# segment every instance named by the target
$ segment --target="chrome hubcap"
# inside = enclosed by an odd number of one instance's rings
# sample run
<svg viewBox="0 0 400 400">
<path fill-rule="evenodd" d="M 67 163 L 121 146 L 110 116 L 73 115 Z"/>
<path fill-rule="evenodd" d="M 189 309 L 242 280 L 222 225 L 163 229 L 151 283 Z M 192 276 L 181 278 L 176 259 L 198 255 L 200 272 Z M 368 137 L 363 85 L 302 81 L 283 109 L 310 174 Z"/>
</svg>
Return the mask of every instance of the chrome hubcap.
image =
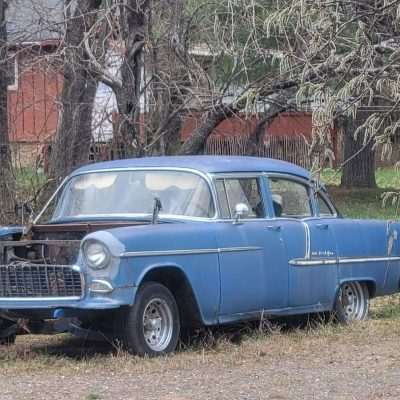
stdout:
<svg viewBox="0 0 400 400">
<path fill-rule="evenodd" d="M 153 351 L 164 351 L 168 346 L 171 340 L 173 332 L 173 321 L 172 312 L 168 304 L 164 300 L 157 298 L 153 299 L 146 305 L 143 316 L 143 332 L 146 343 Z"/>
<path fill-rule="evenodd" d="M 367 311 L 368 303 L 365 297 L 363 289 L 359 282 L 352 282 L 351 283 L 347 283 L 342 286 L 340 296 L 340 301 L 347 321 L 361 320 L 364 319 Z"/>
</svg>

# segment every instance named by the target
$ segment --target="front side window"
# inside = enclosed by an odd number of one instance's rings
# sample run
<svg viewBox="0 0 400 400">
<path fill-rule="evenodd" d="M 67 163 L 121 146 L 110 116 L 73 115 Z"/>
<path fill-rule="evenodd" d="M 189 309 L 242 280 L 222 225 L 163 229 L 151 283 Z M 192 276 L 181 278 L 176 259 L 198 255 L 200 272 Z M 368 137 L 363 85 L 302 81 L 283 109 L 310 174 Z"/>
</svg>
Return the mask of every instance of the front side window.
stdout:
<svg viewBox="0 0 400 400">
<path fill-rule="evenodd" d="M 275 215 L 277 217 L 285 217 L 300 218 L 307 217 L 312 215 L 312 211 L 308 187 L 301 183 L 287 179 L 277 178 L 269 178 L 273 206 Z"/>
<path fill-rule="evenodd" d="M 151 216 L 155 201 L 157 197 L 161 202 L 161 209 L 159 215 L 181 216 L 210 218 L 214 216 L 214 203 L 208 185 L 202 177 L 188 172 L 172 171 L 121 171 L 113 172 L 89 173 L 74 177 L 68 182 L 58 203 L 52 219 L 54 221 L 71 218 L 134 216 Z"/>
<path fill-rule="evenodd" d="M 225 178 L 216 180 L 216 186 L 220 207 L 221 217 L 225 219 L 231 219 L 235 217 L 235 208 L 237 204 L 242 203 L 248 206 L 249 212 L 248 218 L 263 218 L 265 215 L 259 182 L 259 178 Z"/>
</svg>

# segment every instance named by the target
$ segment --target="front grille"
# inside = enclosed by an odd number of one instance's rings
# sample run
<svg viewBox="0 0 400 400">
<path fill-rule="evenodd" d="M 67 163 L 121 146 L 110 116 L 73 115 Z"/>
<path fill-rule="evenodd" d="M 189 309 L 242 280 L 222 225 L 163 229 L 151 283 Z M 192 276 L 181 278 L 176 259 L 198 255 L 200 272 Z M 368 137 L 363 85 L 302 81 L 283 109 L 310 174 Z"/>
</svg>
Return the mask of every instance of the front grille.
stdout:
<svg viewBox="0 0 400 400">
<path fill-rule="evenodd" d="M 82 281 L 80 272 L 73 270 L 72 267 L 63 265 L 42 265 L 23 262 L 24 263 L 15 263 L 8 265 L 0 265 L 0 298 L 38 298 L 45 297 L 49 298 L 67 297 L 80 298 L 82 294 Z"/>
</svg>

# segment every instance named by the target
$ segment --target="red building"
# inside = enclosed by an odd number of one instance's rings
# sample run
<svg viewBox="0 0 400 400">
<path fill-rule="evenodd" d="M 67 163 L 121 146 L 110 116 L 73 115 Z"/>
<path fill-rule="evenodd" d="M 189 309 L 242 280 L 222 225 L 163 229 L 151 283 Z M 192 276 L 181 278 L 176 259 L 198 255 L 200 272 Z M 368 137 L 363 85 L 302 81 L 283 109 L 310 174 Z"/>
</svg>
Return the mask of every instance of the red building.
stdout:
<svg viewBox="0 0 400 400">
<path fill-rule="evenodd" d="M 39 163 L 43 154 L 43 150 L 52 140 L 56 132 L 58 120 L 58 100 L 62 87 L 62 77 L 57 67 L 47 61 L 46 55 L 50 56 L 54 49 L 55 43 L 43 43 L 37 46 L 21 47 L 17 48 L 13 61 L 14 77 L 10 73 L 8 96 L 9 124 L 9 138 L 11 142 L 14 162 L 19 166 L 32 165 Z"/>
<path fill-rule="evenodd" d="M 6 14 L 9 47 L 8 72 L 9 136 L 12 146 L 14 162 L 18 165 L 34 164 L 42 153 L 42 147 L 52 139 L 56 130 L 58 117 L 58 97 L 62 88 L 62 77 L 52 55 L 60 40 L 62 32 L 55 29 L 62 26 L 63 14 L 63 1 L 57 0 L 15 0 L 8 3 Z"/>
</svg>

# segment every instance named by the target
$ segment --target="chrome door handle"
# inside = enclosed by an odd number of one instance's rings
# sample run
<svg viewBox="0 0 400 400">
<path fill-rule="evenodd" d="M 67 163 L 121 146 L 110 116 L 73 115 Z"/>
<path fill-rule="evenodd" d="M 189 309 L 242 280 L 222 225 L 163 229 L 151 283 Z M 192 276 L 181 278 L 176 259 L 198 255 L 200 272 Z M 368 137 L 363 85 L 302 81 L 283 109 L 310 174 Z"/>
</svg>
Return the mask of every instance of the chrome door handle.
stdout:
<svg viewBox="0 0 400 400">
<path fill-rule="evenodd" d="M 268 228 L 266 229 L 273 231 L 279 231 L 281 230 L 281 226 L 277 225 L 271 225 L 266 227 Z"/>
<path fill-rule="evenodd" d="M 329 225 L 327 224 L 318 224 L 315 226 L 319 229 L 328 229 Z"/>
</svg>

